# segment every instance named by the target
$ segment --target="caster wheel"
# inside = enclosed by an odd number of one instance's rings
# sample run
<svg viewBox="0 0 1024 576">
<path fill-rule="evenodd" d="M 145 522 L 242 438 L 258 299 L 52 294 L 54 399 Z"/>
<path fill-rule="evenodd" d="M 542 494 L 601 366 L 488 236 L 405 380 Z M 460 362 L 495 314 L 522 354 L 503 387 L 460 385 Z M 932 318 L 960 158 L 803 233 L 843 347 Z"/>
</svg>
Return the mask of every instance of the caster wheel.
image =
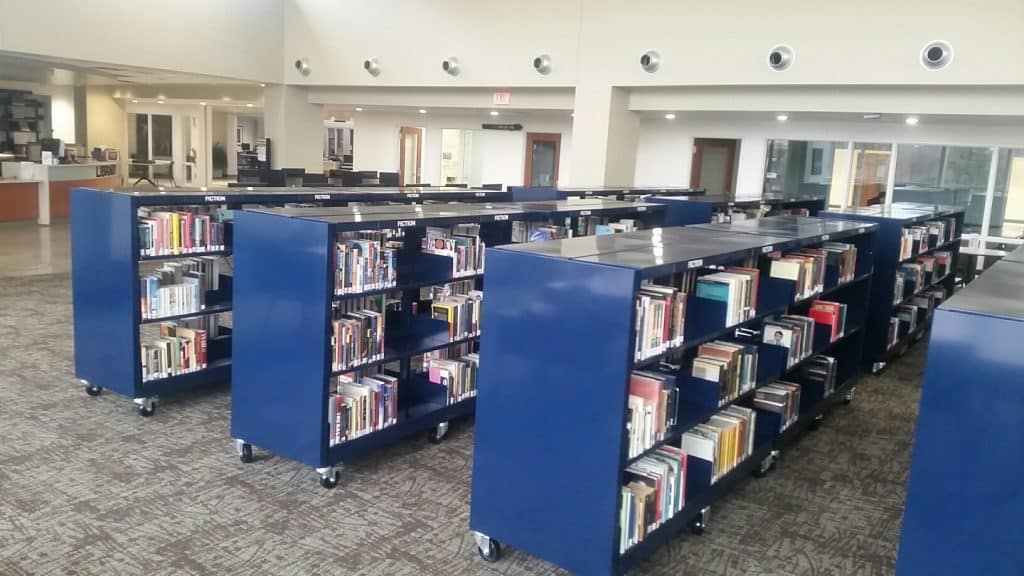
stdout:
<svg viewBox="0 0 1024 576">
<path fill-rule="evenodd" d="M 691 533 L 695 535 L 700 536 L 704 535 L 706 528 L 706 524 L 702 521 L 695 521 L 690 527 Z"/>
<path fill-rule="evenodd" d="M 320 476 L 320 484 L 323 488 L 328 489 L 333 489 L 338 485 L 340 473 L 336 471 L 334 473 L 328 476 Z"/>
<path fill-rule="evenodd" d="M 100 395 L 103 389 L 102 387 L 94 385 L 90 385 L 85 388 L 86 393 L 90 396 L 95 397 Z"/>
<path fill-rule="evenodd" d="M 153 416 L 155 413 L 156 406 L 154 402 L 152 405 L 148 407 L 140 404 L 137 408 L 139 415 L 146 418 Z"/>
<path fill-rule="evenodd" d="M 251 444 L 243 444 L 241 448 L 241 452 L 239 455 L 240 461 L 243 463 L 249 463 L 253 462 L 253 453 Z"/>
<path fill-rule="evenodd" d="M 821 418 L 817 418 L 811 422 L 808 426 L 808 429 L 812 431 L 816 431 L 820 428 L 822 420 Z"/>
<path fill-rule="evenodd" d="M 495 563 L 501 558 L 502 550 L 499 542 L 493 539 L 488 539 L 486 547 L 482 547 L 478 546 L 478 553 L 484 560 L 490 563 Z"/>
<path fill-rule="evenodd" d="M 444 435 L 439 435 L 437 430 L 434 429 L 429 432 L 428 437 L 428 441 L 433 444 L 439 444 L 443 442 Z"/>
<path fill-rule="evenodd" d="M 769 470 L 762 468 L 757 468 L 752 474 L 754 477 L 759 479 L 764 478 L 767 476 L 767 471 Z"/>
<path fill-rule="evenodd" d="M 843 401 L 844 405 L 850 405 L 852 402 L 852 398 L 844 398 Z"/>
</svg>

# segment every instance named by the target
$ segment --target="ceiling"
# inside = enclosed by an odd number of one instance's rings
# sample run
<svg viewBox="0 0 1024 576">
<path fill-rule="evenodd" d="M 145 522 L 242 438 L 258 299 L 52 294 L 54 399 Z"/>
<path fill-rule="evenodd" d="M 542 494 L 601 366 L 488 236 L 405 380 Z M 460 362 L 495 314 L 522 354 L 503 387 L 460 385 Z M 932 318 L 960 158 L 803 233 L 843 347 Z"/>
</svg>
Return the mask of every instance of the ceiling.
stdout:
<svg viewBox="0 0 1024 576">
<path fill-rule="evenodd" d="M 45 59 L 30 57 L 8 52 L 0 52 L 0 81 L 15 82 L 27 82 L 48 85 L 148 85 L 177 84 L 253 84 L 233 79 L 103 64 L 60 58 Z"/>
</svg>

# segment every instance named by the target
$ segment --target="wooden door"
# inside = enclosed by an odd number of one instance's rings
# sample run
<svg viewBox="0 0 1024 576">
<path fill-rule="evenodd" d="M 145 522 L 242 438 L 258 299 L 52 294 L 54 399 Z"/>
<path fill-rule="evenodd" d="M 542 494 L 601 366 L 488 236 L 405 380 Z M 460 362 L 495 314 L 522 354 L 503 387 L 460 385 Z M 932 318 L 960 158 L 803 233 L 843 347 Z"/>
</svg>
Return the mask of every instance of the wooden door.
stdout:
<svg viewBox="0 0 1024 576">
<path fill-rule="evenodd" d="M 399 185 L 404 186 L 420 184 L 422 172 L 422 153 L 423 129 L 412 127 L 401 127 L 400 150 L 399 179 Z"/>
<path fill-rule="evenodd" d="M 561 134 L 556 133 L 527 133 L 526 138 L 525 155 L 524 186 L 557 186 L 557 179 L 559 167 Z"/>
<path fill-rule="evenodd" d="M 690 183 L 690 188 L 705 188 L 708 195 L 722 195 L 728 198 L 734 197 L 733 180 L 738 144 L 738 140 L 703 138 L 695 138 L 694 143 L 693 158 Z"/>
</svg>

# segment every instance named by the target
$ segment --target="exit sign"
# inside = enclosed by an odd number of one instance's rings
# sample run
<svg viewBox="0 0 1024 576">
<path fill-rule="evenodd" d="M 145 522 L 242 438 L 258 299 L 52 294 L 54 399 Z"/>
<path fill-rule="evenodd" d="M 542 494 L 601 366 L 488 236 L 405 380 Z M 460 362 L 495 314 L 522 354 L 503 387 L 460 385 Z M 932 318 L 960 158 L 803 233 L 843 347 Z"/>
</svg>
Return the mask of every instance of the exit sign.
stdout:
<svg viewBox="0 0 1024 576">
<path fill-rule="evenodd" d="M 509 90 L 499 89 L 495 89 L 493 92 L 493 105 L 510 105 L 511 101 L 511 93 Z"/>
</svg>

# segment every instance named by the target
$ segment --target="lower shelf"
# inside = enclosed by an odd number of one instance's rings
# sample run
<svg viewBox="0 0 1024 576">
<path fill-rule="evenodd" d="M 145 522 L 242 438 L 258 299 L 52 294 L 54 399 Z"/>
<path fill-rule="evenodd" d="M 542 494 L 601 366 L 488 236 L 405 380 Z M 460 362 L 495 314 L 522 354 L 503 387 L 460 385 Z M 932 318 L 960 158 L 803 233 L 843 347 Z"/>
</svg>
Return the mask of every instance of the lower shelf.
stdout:
<svg viewBox="0 0 1024 576">
<path fill-rule="evenodd" d="M 476 406 L 476 398 L 474 397 L 447 406 L 430 402 L 409 407 L 401 412 L 396 423 L 374 432 L 329 447 L 326 466 L 332 466 L 346 460 L 358 457 L 405 438 L 428 430 L 443 422 L 474 414 Z"/>
<path fill-rule="evenodd" d="M 857 381 L 860 374 L 856 374 L 837 386 L 835 391 L 809 411 L 802 413 L 798 419 L 776 437 L 775 444 L 776 449 L 790 444 L 833 404 L 844 398 Z"/>
<path fill-rule="evenodd" d="M 698 515 L 702 509 L 710 505 L 728 493 L 739 483 L 760 467 L 762 461 L 770 454 L 773 447 L 768 441 L 755 447 L 750 456 L 700 494 L 687 500 L 682 510 L 669 520 L 649 534 L 645 539 L 619 556 L 616 573 L 625 573 L 638 567 L 651 555 L 689 525 Z"/>
<path fill-rule="evenodd" d="M 205 385 L 229 381 L 231 374 L 231 358 L 225 358 L 209 363 L 206 368 L 192 372 L 149 381 L 142 383 L 140 388 L 145 396 L 150 396 L 186 390 Z"/>
</svg>

